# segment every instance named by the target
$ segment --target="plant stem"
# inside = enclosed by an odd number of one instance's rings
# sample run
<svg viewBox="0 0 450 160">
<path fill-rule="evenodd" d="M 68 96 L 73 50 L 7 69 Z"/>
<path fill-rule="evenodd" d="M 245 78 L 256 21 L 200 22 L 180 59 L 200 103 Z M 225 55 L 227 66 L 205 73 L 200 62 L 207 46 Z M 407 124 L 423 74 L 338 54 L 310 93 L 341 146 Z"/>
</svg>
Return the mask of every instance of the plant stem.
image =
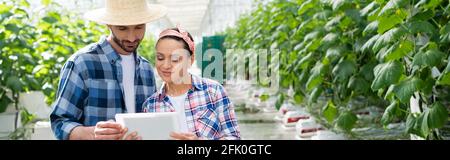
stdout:
<svg viewBox="0 0 450 160">
<path fill-rule="evenodd" d="M 16 113 L 15 112 L 16 116 L 15 114 L 14 130 L 16 130 L 18 128 L 19 114 L 20 113 L 19 110 L 19 105 L 18 107 L 19 99 L 19 93 L 14 91 L 13 92 L 12 94 L 13 96 L 15 109 Z"/>
</svg>

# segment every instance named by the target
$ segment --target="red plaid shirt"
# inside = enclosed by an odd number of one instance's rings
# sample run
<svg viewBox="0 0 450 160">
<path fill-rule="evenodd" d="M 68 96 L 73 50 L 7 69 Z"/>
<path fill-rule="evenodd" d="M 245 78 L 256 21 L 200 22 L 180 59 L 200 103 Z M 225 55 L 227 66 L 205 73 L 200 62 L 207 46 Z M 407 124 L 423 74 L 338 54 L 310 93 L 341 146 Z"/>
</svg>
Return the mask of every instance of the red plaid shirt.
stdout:
<svg viewBox="0 0 450 160">
<path fill-rule="evenodd" d="M 233 105 L 230 101 L 222 85 L 212 80 L 192 75 L 192 87 L 188 92 L 185 105 L 185 112 L 187 120 L 188 131 L 196 134 L 199 138 L 208 139 L 240 139 L 240 132 L 238 127 Z M 143 112 L 175 112 L 175 109 L 166 94 L 164 84 L 159 91 L 155 93 L 144 102 L 143 107 Z"/>
</svg>

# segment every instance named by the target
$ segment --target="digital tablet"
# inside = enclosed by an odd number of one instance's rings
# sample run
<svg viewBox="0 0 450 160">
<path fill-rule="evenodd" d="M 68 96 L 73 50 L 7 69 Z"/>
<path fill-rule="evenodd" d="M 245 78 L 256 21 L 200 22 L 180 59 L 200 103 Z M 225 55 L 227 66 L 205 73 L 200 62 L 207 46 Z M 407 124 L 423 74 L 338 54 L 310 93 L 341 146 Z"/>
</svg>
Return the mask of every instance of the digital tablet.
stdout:
<svg viewBox="0 0 450 160">
<path fill-rule="evenodd" d="M 143 140 L 166 140 L 170 139 L 170 132 L 179 132 L 180 129 L 178 119 L 178 114 L 175 112 L 156 112 L 154 113 L 132 113 L 116 114 L 115 116 L 116 122 L 128 128 L 128 132 L 127 134 L 132 132 L 137 131 L 138 135 L 142 137 Z"/>
</svg>

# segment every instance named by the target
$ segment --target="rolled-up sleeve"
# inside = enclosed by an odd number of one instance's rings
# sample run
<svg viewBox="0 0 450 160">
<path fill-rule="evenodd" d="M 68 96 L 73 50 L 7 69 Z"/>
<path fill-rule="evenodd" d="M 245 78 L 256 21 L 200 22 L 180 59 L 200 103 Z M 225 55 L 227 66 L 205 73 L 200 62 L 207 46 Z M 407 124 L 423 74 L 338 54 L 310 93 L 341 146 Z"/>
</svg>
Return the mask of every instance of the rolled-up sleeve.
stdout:
<svg viewBox="0 0 450 160">
<path fill-rule="evenodd" d="M 73 61 L 67 61 L 62 70 L 60 75 L 61 79 L 59 85 L 56 96 L 56 100 L 53 105 L 53 110 L 50 116 L 51 123 L 51 127 L 57 139 L 65 140 L 69 139 L 69 136 L 72 130 L 76 127 L 82 125 L 83 106 L 88 93 L 83 79 L 81 73 Z"/>
</svg>

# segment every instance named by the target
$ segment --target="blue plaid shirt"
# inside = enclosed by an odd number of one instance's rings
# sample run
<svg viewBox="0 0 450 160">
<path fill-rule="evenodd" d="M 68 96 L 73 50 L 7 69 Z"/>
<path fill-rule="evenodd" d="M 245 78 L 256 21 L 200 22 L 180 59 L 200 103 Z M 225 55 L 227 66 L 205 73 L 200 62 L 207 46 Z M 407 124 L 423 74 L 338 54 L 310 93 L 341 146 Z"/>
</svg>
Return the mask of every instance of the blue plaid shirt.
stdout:
<svg viewBox="0 0 450 160">
<path fill-rule="evenodd" d="M 125 105 L 123 93 L 121 58 L 113 49 L 104 36 L 99 42 L 90 45 L 82 49 L 70 57 L 63 67 L 60 77 L 59 87 L 57 93 L 57 98 L 53 105 L 53 110 L 50 116 L 52 130 L 58 139 L 68 139 L 71 131 L 78 126 L 95 126 L 97 122 L 113 119 L 116 113 L 122 113 L 127 112 Z M 135 80 L 136 112 L 142 112 L 142 105 L 144 101 L 156 91 L 154 73 L 151 66 L 147 60 L 135 54 L 136 65 Z"/>
</svg>

